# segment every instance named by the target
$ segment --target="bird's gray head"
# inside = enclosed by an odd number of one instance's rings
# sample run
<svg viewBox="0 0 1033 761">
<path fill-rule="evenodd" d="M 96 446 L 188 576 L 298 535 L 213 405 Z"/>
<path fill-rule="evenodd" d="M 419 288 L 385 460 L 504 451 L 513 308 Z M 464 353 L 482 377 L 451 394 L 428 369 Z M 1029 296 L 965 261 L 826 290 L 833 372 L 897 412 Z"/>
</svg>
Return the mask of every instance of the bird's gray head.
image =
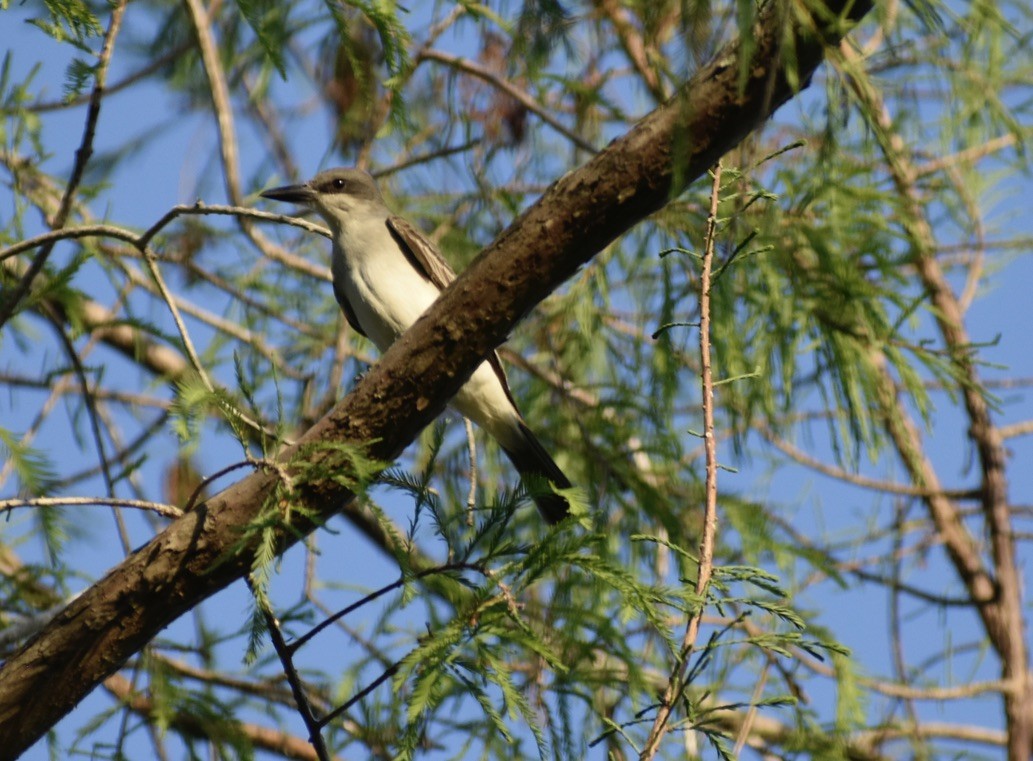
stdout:
<svg viewBox="0 0 1033 761">
<path fill-rule="evenodd" d="M 264 191 L 259 195 L 269 199 L 294 203 L 308 207 L 322 216 L 333 229 L 346 224 L 349 218 L 357 214 L 367 217 L 372 214 L 386 217 L 388 213 L 381 194 L 373 178 L 365 171 L 353 168 L 337 168 L 321 172 L 304 184 L 279 187 Z"/>
</svg>

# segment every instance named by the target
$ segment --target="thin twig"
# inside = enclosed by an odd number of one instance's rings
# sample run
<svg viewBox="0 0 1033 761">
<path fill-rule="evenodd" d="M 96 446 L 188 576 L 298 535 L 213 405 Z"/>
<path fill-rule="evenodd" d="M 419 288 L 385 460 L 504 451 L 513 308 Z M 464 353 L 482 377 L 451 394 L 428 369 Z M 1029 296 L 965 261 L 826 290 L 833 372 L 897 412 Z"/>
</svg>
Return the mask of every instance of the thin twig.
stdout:
<svg viewBox="0 0 1033 761">
<path fill-rule="evenodd" d="M 238 720 L 234 725 L 234 731 L 257 749 L 265 750 L 275 757 L 304 760 L 319 758 L 308 743 L 301 738 L 277 729 Z M 127 679 L 120 674 L 115 674 L 104 681 L 102 686 L 118 699 L 128 704 L 131 709 L 142 717 L 153 718 L 155 710 L 154 699 L 131 690 Z M 210 725 L 194 711 L 180 710 L 169 716 L 169 727 L 187 736 L 210 740 Z"/>
<path fill-rule="evenodd" d="M 760 700 L 767 682 L 768 675 L 773 661 L 769 660 L 765 665 L 751 695 L 750 705 L 743 718 L 742 724 L 739 729 L 735 744 L 732 751 L 732 758 L 739 758 L 743 748 L 751 736 L 752 728 L 757 716 L 757 704 Z"/>
<path fill-rule="evenodd" d="M 218 130 L 221 162 L 227 196 L 233 206 L 242 206 L 244 201 L 241 187 L 239 161 L 231 100 L 227 77 L 210 25 L 217 14 L 217 3 L 206 12 L 200 0 L 187 0 L 186 5 L 196 32 L 203 63 L 208 80 Z M 283 253 L 259 232 L 246 216 L 238 215 L 235 218 L 241 231 L 264 255 L 275 260 Z"/>
<path fill-rule="evenodd" d="M 467 151 L 481 143 L 481 139 L 473 139 L 454 146 L 447 146 L 423 153 L 410 156 L 396 163 L 373 172 L 371 174 L 378 179 L 389 176 L 409 168 Z"/>
<path fill-rule="evenodd" d="M 714 256 L 718 207 L 720 196 L 722 166 L 719 160 L 713 171 L 713 178 L 710 211 L 708 218 L 704 251 L 701 264 L 700 287 L 700 319 L 699 323 L 704 446 L 706 463 L 705 511 L 695 592 L 699 600 L 699 608 L 692 616 L 687 625 L 678 659 L 670 677 L 640 759 L 644 761 L 655 756 L 666 733 L 679 695 L 683 692 L 689 663 L 699 633 L 709 585 L 713 569 L 713 558 L 717 527 L 717 475 L 718 469 L 713 405 L 714 393 L 710 348 L 710 297 L 711 269 Z"/>
<path fill-rule="evenodd" d="M 105 237 L 125 241 L 138 249 L 148 246 L 154 237 L 179 216 L 210 215 L 232 216 L 293 226 L 305 231 L 329 238 L 330 232 L 323 226 L 298 217 L 262 211 L 247 207 L 228 205 L 210 205 L 199 202 L 174 206 L 144 232 L 140 233 L 112 225 L 87 225 L 50 231 L 19 242 L 0 250 L 0 262 L 34 248 L 50 245 L 62 240 L 90 237 Z M 314 264 L 303 258 L 295 256 L 281 250 L 277 250 L 269 257 L 299 272 L 321 279 L 330 280 L 330 275 L 328 268 Z"/>
<path fill-rule="evenodd" d="M 342 704 L 326 715 L 322 721 L 323 726 L 327 725 L 348 710 L 360 700 L 369 694 L 381 684 L 388 679 L 396 674 L 403 661 L 399 660 L 386 668 L 379 676 Z"/>
<path fill-rule="evenodd" d="M 896 680 L 902 683 L 906 682 L 909 677 L 904 648 L 904 641 L 901 611 L 901 593 L 899 588 L 904 570 L 901 560 L 901 554 L 903 547 L 904 533 L 902 529 L 906 516 L 906 506 L 898 499 L 894 512 L 895 529 L 892 541 L 892 556 L 889 615 L 891 661 Z M 908 718 L 908 725 L 916 729 L 920 723 L 914 701 L 906 696 L 898 700 L 904 705 Z M 917 755 L 921 755 L 921 739 L 916 735 L 911 738 Z"/>
<path fill-rule="evenodd" d="M 0 500 L 0 513 L 22 508 L 77 506 L 87 506 L 91 505 L 125 507 L 147 510 L 167 518 L 177 518 L 182 515 L 182 511 L 173 505 L 137 499 L 116 498 L 103 496 L 95 497 L 44 497 Z"/>
<path fill-rule="evenodd" d="M 160 57 L 150 60 L 143 67 L 111 85 L 105 86 L 105 95 L 110 96 L 122 91 L 162 69 L 180 58 L 190 50 L 192 43 L 187 40 L 175 47 L 167 50 Z M 91 95 L 80 95 L 69 100 L 64 98 L 57 100 L 41 101 L 28 105 L 25 110 L 31 113 L 43 113 L 73 109 L 89 103 Z"/>
<path fill-rule="evenodd" d="M 596 147 L 567 127 L 553 116 L 551 112 L 522 89 L 480 65 L 468 59 L 435 49 L 427 49 L 419 54 L 418 59 L 434 60 L 476 77 L 484 81 L 509 95 L 551 127 L 584 151 L 594 155 L 597 151 Z"/>
<path fill-rule="evenodd" d="M 476 505 L 477 471 L 477 454 L 476 441 L 472 424 L 470 420 L 464 417 L 464 422 L 467 440 L 470 471 L 469 479 L 470 483 L 467 499 L 467 525 L 472 527 L 474 524 L 474 509 Z"/>
<path fill-rule="evenodd" d="M 26 251 L 46 245 L 52 245 L 60 240 L 75 239 L 87 237 L 106 237 L 123 240 L 134 244 L 140 238 L 138 234 L 126 229 L 111 225 L 97 224 L 54 230 L 26 239 L 0 250 L 0 262 Z"/>
<path fill-rule="evenodd" d="M 227 196 L 234 205 L 242 205 L 242 197 L 234 122 L 229 90 L 219 51 L 211 30 L 212 15 L 206 11 L 200 0 L 186 0 L 186 6 L 196 33 L 203 64 L 207 76 L 217 123 L 222 168 L 225 181 Z"/>
<path fill-rule="evenodd" d="M 184 323 L 175 299 L 170 292 L 158 267 L 157 262 L 152 251 L 146 247 L 141 251 L 144 255 L 144 261 L 152 277 L 162 299 L 166 303 L 181 339 L 184 349 L 191 364 L 209 393 L 214 393 L 215 387 L 203 366 Z"/>
<path fill-rule="evenodd" d="M 974 163 L 980 159 L 1012 146 L 1016 144 L 1016 137 L 1012 132 L 993 138 L 982 144 L 974 145 L 951 154 L 942 156 L 915 167 L 914 178 L 919 179 L 942 170 L 962 164 Z"/>
<path fill-rule="evenodd" d="M 82 140 L 76 152 L 71 176 L 63 194 L 59 207 L 51 223 L 52 228 L 62 228 L 67 222 L 73 207 L 74 199 L 85 172 L 86 166 L 93 152 L 93 144 L 109 63 L 124 14 L 126 0 L 122 0 L 113 8 L 111 18 L 98 59 L 95 81 L 88 107 Z M 35 278 L 43 269 L 54 247 L 54 242 L 50 242 L 41 249 L 19 283 L 0 304 L 0 329 L 11 318 L 21 301 L 29 291 Z"/>
<path fill-rule="evenodd" d="M 272 611 L 267 597 L 259 592 L 249 575 L 247 582 L 257 605 L 262 614 L 274 648 L 280 660 L 295 701 L 295 706 L 303 721 L 309 734 L 309 739 L 320 761 L 330 761 L 331 757 L 321 733 L 321 721 L 315 717 L 312 705 L 307 696 L 305 688 L 293 663 L 291 652 L 285 641 L 278 621 Z"/>
<path fill-rule="evenodd" d="M 870 478 L 850 472 L 842 468 L 826 464 L 804 452 L 776 434 L 772 429 L 765 425 L 758 425 L 757 430 L 766 440 L 784 454 L 796 462 L 834 479 L 860 487 L 899 495 L 924 497 L 939 496 L 951 499 L 978 499 L 982 493 L 978 488 L 941 490 L 935 491 L 924 487 Z"/>
<path fill-rule="evenodd" d="M 51 309 L 45 308 L 44 311 L 65 350 L 80 385 L 82 398 L 86 409 L 90 430 L 96 449 L 101 474 L 109 497 L 115 497 L 115 485 L 104 443 L 96 400 L 91 388 L 84 365 L 71 338 L 66 332 L 63 320 Z M 111 506 L 124 556 L 128 556 L 132 550 L 132 545 L 125 522 L 117 506 Z"/>
<path fill-rule="evenodd" d="M 372 592 L 328 617 L 292 642 L 289 647 L 292 654 L 298 650 L 326 628 L 350 613 L 371 602 L 389 592 L 399 588 L 412 581 L 421 579 L 434 575 L 446 573 L 453 571 L 472 570 L 485 576 L 485 569 L 477 564 L 461 563 L 448 563 L 423 570 L 411 575 L 401 577 L 396 581 L 386 585 Z"/>
</svg>

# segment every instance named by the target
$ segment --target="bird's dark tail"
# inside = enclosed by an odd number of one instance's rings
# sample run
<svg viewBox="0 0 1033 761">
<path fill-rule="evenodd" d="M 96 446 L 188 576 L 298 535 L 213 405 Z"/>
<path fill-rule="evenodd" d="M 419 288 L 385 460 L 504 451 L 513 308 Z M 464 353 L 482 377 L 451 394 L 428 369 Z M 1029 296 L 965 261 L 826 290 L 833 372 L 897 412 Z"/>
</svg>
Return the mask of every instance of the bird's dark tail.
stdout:
<svg viewBox="0 0 1033 761">
<path fill-rule="evenodd" d="M 537 438 L 524 423 L 520 421 L 519 426 L 521 440 L 515 447 L 502 447 L 507 456 L 530 488 L 536 490 L 532 496 L 543 518 L 550 524 L 558 523 L 569 514 L 569 505 L 566 499 L 550 490 L 549 484 L 556 488 L 565 489 L 572 487 L 570 482 Z"/>
</svg>

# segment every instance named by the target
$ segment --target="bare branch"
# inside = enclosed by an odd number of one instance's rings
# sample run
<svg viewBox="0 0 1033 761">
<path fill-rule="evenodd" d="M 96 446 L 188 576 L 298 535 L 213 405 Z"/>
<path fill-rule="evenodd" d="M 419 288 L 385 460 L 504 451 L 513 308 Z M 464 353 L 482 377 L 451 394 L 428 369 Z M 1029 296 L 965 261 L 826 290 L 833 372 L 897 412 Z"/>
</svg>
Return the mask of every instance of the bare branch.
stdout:
<svg viewBox="0 0 1033 761">
<path fill-rule="evenodd" d="M 440 50 L 428 49 L 420 52 L 419 59 L 434 60 L 448 65 L 458 70 L 472 75 L 490 84 L 513 98 L 543 121 L 584 151 L 594 155 L 596 149 L 593 145 L 557 120 L 551 113 L 526 92 L 495 73 L 472 61 Z"/>
<path fill-rule="evenodd" d="M 109 497 L 69 497 L 42 497 L 18 499 L 8 499 L 0 500 L 0 513 L 22 508 L 59 507 L 72 506 L 88 506 L 92 505 L 116 507 L 127 507 L 150 511 L 167 518 L 179 518 L 183 512 L 176 506 L 144 500 Z"/>
<path fill-rule="evenodd" d="M 654 757 L 668 728 L 673 710 L 686 686 L 685 681 L 703 617 L 712 573 L 718 523 L 717 516 L 717 475 L 718 469 L 714 415 L 714 387 L 711 358 L 711 281 L 717 226 L 717 216 L 721 192 L 722 166 L 719 160 L 713 171 L 710 208 L 704 242 L 704 249 L 700 268 L 699 289 L 700 314 L 699 335 L 705 458 L 705 504 L 703 528 L 695 592 L 700 601 L 698 609 L 689 620 L 675 665 L 662 698 L 648 738 L 639 758 L 645 761 Z"/>
<path fill-rule="evenodd" d="M 235 726 L 255 747 L 288 759 L 299 761 L 322 761 L 311 745 L 302 739 L 281 731 L 246 722 L 238 722 Z M 107 690 L 141 716 L 150 717 L 155 709 L 151 699 L 133 689 L 129 680 L 116 673 L 102 683 Z M 210 736 L 203 720 L 187 712 L 177 712 L 169 720 L 170 727 L 191 737 L 206 739 Z"/>
</svg>

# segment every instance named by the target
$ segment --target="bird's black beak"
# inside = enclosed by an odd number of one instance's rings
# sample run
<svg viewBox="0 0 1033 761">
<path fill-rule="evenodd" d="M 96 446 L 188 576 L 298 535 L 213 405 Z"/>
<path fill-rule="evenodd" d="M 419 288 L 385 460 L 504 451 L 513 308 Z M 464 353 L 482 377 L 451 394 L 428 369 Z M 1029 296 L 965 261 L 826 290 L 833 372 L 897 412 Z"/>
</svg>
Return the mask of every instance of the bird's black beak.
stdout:
<svg viewBox="0 0 1033 761">
<path fill-rule="evenodd" d="M 305 184 L 299 185 L 291 185 L 274 188 L 261 192 L 260 196 L 268 199 L 298 204 L 307 205 L 314 199 L 315 193 L 309 185 Z"/>
</svg>

